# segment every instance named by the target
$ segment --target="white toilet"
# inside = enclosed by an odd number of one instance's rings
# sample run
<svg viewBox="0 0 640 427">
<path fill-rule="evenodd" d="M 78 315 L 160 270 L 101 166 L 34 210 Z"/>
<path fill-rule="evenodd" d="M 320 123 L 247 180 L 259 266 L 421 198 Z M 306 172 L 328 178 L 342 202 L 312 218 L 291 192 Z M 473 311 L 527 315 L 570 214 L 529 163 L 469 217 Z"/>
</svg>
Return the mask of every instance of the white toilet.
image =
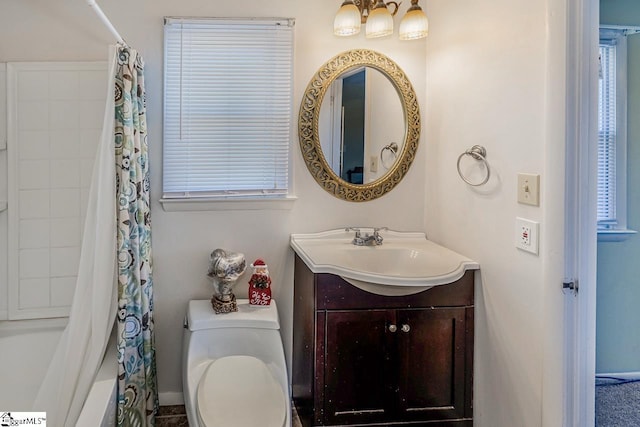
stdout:
<svg viewBox="0 0 640 427">
<path fill-rule="evenodd" d="M 290 395 L 283 347 L 280 334 L 277 307 L 274 299 L 268 307 L 251 307 L 247 300 L 237 299 L 238 313 L 215 314 L 209 300 L 193 300 L 189 302 L 183 344 L 183 393 L 190 427 L 291 427 Z"/>
</svg>

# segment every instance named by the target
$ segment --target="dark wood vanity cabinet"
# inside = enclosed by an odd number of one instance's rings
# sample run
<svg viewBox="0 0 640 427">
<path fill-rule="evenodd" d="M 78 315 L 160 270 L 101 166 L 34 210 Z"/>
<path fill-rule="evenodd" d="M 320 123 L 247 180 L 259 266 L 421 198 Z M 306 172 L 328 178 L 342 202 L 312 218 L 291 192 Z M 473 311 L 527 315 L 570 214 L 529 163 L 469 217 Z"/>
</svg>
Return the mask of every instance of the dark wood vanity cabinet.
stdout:
<svg viewBox="0 0 640 427">
<path fill-rule="evenodd" d="M 469 271 L 456 282 L 408 296 L 381 296 L 358 289 L 337 276 L 329 274 L 314 274 L 296 255 L 295 276 L 292 389 L 294 402 L 304 427 L 313 426 L 361 425 L 382 426 L 472 426 L 473 345 L 473 272 Z"/>
</svg>

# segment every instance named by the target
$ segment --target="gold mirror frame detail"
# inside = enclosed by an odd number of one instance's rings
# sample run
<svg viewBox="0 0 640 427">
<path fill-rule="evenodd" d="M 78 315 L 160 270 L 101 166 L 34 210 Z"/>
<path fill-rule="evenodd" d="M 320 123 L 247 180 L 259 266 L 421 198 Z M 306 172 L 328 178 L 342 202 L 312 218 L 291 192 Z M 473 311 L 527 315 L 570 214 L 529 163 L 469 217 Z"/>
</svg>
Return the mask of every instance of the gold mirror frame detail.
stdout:
<svg viewBox="0 0 640 427">
<path fill-rule="evenodd" d="M 298 128 L 300 148 L 307 167 L 318 184 L 335 197 L 354 202 L 361 202 L 373 200 L 387 193 L 399 183 L 407 172 L 416 154 L 420 135 L 420 113 L 416 95 L 410 81 L 400 67 L 392 60 L 377 52 L 365 49 L 358 49 L 340 53 L 322 65 L 313 77 L 307 87 L 300 108 Z M 326 92 L 333 81 L 345 71 L 362 66 L 367 66 L 377 69 L 388 77 L 396 88 L 401 99 L 405 121 L 405 137 L 399 157 L 389 171 L 380 178 L 370 183 L 360 184 L 352 184 L 340 178 L 330 167 L 322 151 L 319 135 L 319 124 L 320 108 Z"/>
</svg>

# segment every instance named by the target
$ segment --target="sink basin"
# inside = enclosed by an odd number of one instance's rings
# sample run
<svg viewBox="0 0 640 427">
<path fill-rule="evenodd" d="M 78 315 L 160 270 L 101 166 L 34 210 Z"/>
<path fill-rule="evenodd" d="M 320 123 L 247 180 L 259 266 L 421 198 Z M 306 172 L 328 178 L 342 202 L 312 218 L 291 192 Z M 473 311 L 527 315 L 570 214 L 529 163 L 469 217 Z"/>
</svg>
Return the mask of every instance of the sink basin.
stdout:
<svg viewBox="0 0 640 427">
<path fill-rule="evenodd" d="M 310 234 L 292 234 L 290 243 L 293 249 L 313 273 L 328 273 L 338 275 L 353 285 L 370 292 L 385 295 L 405 295 L 422 291 L 435 286 L 451 283 L 462 277 L 465 271 L 479 269 L 479 264 L 457 253 L 426 239 L 425 233 L 409 232 L 381 231 L 380 235 L 385 239 L 380 246 L 356 246 L 352 244 L 354 232 L 341 229 Z M 372 229 L 362 229 L 363 233 L 367 232 L 372 233 Z"/>
</svg>

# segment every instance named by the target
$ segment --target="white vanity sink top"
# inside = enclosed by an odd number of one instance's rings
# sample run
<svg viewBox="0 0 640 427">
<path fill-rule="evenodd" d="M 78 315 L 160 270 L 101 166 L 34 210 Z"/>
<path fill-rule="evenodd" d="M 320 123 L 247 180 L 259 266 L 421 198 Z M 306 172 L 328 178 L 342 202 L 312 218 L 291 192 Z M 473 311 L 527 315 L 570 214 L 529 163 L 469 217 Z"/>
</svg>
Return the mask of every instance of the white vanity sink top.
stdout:
<svg viewBox="0 0 640 427">
<path fill-rule="evenodd" d="M 435 286 L 453 282 L 462 277 L 466 270 L 479 270 L 479 264 L 459 254 L 426 239 L 425 233 L 413 232 L 379 231 L 384 240 L 381 246 L 357 246 L 352 244 L 354 232 L 340 229 L 310 234 L 292 234 L 290 245 L 313 273 L 328 273 L 338 275 L 352 284 L 363 288 L 378 285 L 407 288 L 417 287 L 416 292 Z M 362 228 L 362 235 L 367 231 L 370 235 L 373 230 Z M 381 289 L 364 289 L 381 294 Z"/>
</svg>

